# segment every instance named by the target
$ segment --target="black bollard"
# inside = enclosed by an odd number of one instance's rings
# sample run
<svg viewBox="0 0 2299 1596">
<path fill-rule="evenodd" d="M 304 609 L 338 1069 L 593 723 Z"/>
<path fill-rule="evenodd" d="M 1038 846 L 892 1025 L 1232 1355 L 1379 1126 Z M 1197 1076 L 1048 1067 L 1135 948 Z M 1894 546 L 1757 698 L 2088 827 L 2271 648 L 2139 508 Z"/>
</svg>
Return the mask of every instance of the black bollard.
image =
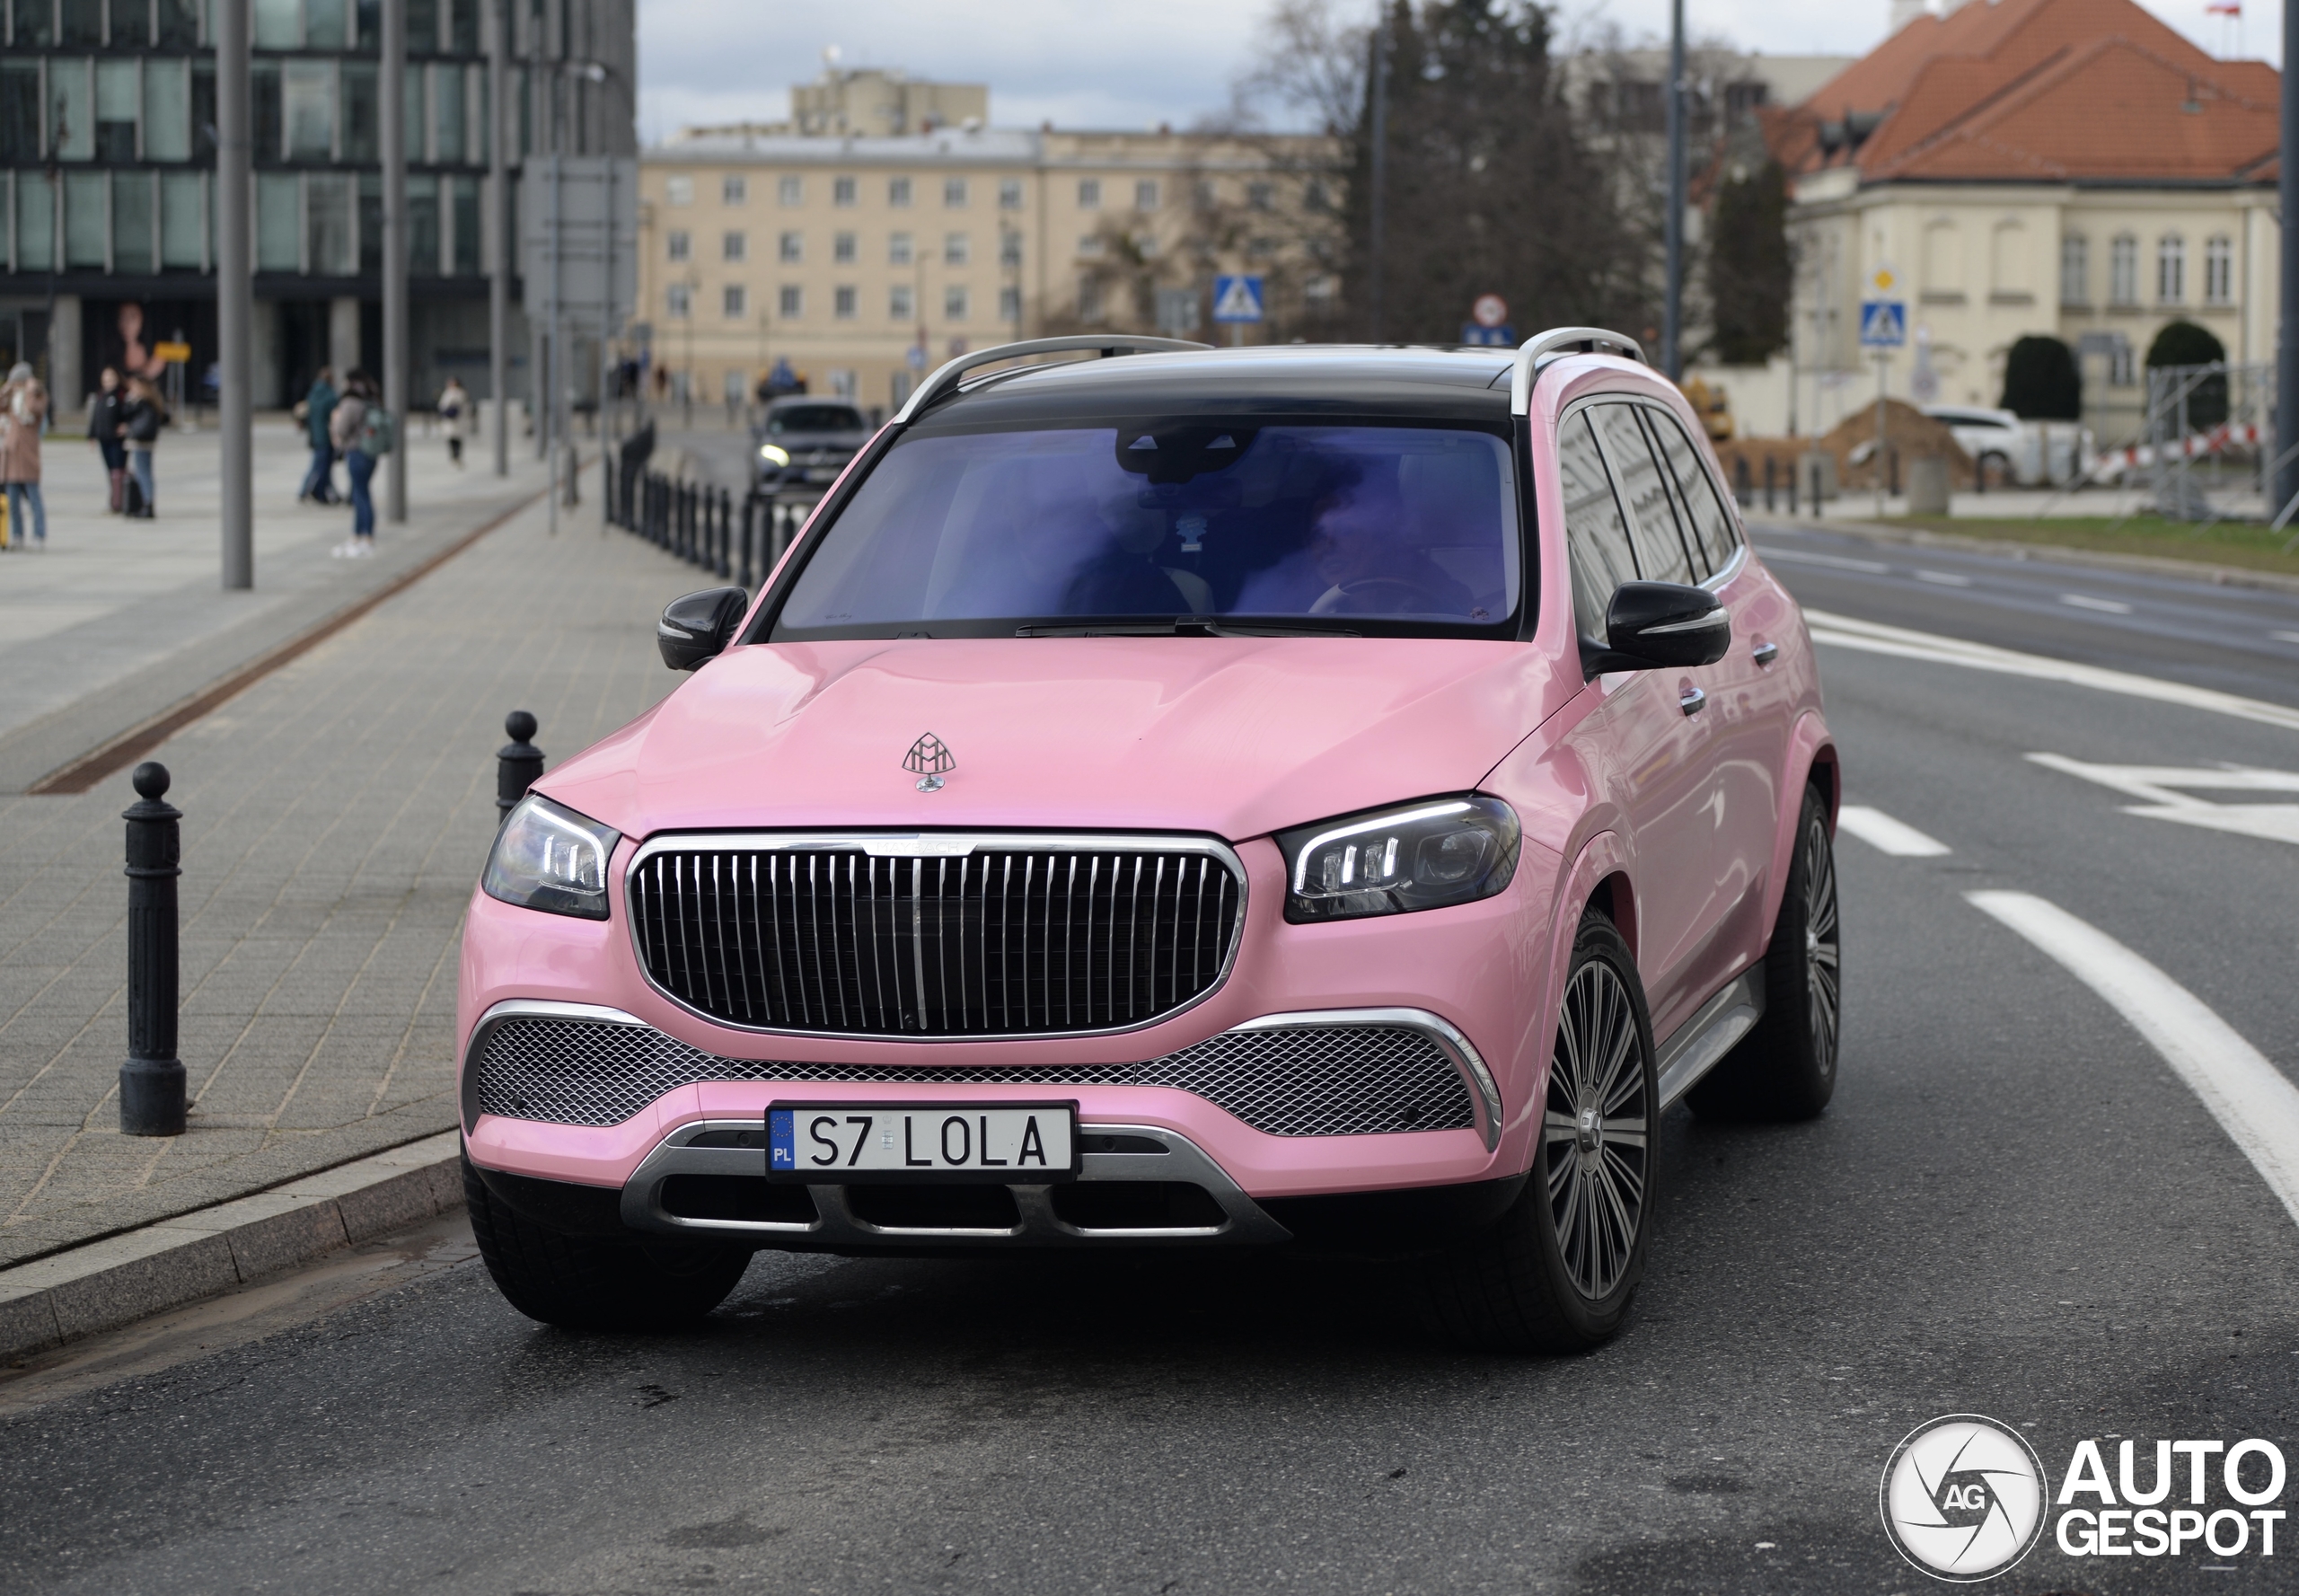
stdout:
<svg viewBox="0 0 2299 1596">
<path fill-rule="evenodd" d="M 515 710 L 506 717 L 504 728 L 513 740 L 498 751 L 498 807 L 499 822 L 524 798 L 533 782 L 544 772 L 544 753 L 531 742 L 538 728 L 537 718 L 526 710 Z"/>
<path fill-rule="evenodd" d="M 740 535 L 739 584 L 747 590 L 753 587 L 753 527 L 756 496 L 747 492 L 742 503 Z"/>
<path fill-rule="evenodd" d="M 126 874 L 129 880 L 128 1009 L 130 1054 L 119 1071 L 120 1129 L 124 1134 L 147 1136 L 181 1135 L 187 1126 L 186 1071 L 178 1057 L 179 955 L 178 879 L 181 875 L 180 811 L 163 801 L 172 779 L 164 766 L 148 761 L 135 769 L 131 782 L 142 800 L 127 810 Z"/>
</svg>

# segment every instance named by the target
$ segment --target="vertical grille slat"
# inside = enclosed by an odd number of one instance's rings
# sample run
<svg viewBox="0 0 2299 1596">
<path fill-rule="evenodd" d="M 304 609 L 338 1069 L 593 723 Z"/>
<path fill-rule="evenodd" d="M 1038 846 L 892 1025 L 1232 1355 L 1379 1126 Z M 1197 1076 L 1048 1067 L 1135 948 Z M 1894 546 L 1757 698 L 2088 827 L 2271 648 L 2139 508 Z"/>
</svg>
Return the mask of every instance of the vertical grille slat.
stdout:
<svg viewBox="0 0 2299 1596">
<path fill-rule="evenodd" d="M 665 848 L 647 856 L 629 876 L 634 944 L 648 978 L 671 996 L 708 1017 L 737 1026 L 837 1034 L 931 1036 L 1024 1035 L 1137 1026 L 1197 999 L 1219 978 L 1238 928 L 1243 885 L 1229 863 L 1194 848 L 1035 846 L 1019 838 L 982 840 L 967 853 L 903 859 L 876 856 L 857 846 Z"/>
</svg>

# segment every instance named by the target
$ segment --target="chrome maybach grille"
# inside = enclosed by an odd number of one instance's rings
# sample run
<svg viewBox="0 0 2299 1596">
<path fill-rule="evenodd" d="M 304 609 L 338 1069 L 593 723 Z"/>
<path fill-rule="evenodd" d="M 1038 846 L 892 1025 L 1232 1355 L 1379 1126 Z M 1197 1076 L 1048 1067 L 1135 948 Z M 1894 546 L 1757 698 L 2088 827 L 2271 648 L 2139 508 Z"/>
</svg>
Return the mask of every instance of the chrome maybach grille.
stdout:
<svg viewBox="0 0 2299 1596">
<path fill-rule="evenodd" d="M 640 963 L 654 984 L 696 1012 L 736 1027 L 827 1034 L 948 1037 L 1087 1032 L 1137 1027 L 1194 1001 L 1220 981 L 1235 942 L 1243 901 L 1241 876 L 1230 859 L 1204 846 L 1035 846 L 1031 839 L 1007 837 L 963 843 L 907 842 L 919 851 L 889 855 L 903 841 L 796 847 L 667 842 L 644 851 L 628 874 L 628 901 Z"/>
<path fill-rule="evenodd" d="M 674 1088 L 708 1081 L 815 1083 L 987 1083 L 1020 1087 L 1113 1085 L 1168 1087 L 1199 1096 L 1265 1133 L 1290 1136 L 1359 1134 L 1469 1128 L 1476 1124 L 1470 1092 L 1454 1062 L 1427 1034 L 1409 1027 L 1372 1024 L 1234 1030 L 1147 1063 L 1055 1066 L 841 1065 L 731 1059 L 709 1054 L 642 1025 L 515 1016 L 492 1022 L 475 1062 L 477 1106 L 484 1113 L 524 1120 L 590 1126 L 620 1124 Z"/>
</svg>

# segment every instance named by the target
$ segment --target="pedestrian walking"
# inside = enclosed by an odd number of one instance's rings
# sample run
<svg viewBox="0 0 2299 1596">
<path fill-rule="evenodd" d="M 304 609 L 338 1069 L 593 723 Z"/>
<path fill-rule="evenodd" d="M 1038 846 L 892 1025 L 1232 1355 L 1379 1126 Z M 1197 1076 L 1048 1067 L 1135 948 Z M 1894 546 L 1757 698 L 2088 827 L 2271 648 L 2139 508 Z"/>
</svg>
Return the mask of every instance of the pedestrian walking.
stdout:
<svg viewBox="0 0 2299 1596">
<path fill-rule="evenodd" d="M 108 477 L 110 511 L 115 515 L 124 512 L 128 466 L 127 453 L 123 439 L 126 398 L 119 371 L 108 366 L 101 372 L 99 391 L 91 398 L 87 420 L 88 437 L 97 445 Z"/>
<path fill-rule="evenodd" d="M 348 375 L 344 393 L 334 409 L 330 425 L 331 440 L 344 455 L 354 515 L 352 535 L 331 551 L 337 558 L 366 558 L 374 551 L 374 515 L 370 489 L 378 457 L 393 447 L 389 414 L 381 407 L 373 378 L 360 368 Z"/>
<path fill-rule="evenodd" d="M 436 408 L 442 423 L 451 463 L 460 468 L 463 465 L 462 448 L 465 418 L 471 409 L 470 396 L 458 379 L 451 375 L 437 398 Z"/>
<path fill-rule="evenodd" d="M 123 418 L 123 429 L 128 454 L 130 481 L 127 515 L 133 518 L 153 519 L 155 515 L 154 447 L 168 417 L 154 384 L 139 375 L 128 379 L 128 401 Z"/>
<path fill-rule="evenodd" d="M 339 501 L 332 485 L 332 465 L 336 454 L 329 423 L 340 397 L 333 385 L 331 367 L 322 366 L 312 387 L 299 407 L 299 418 L 305 426 L 312 450 L 311 466 L 298 493 L 298 502 L 309 501 L 330 506 Z"/>
<path fill-rule="evenodd" d="M 48 413 L 48 394 L 28 363 L 19 363 L 10 370 L 4 385 L 0 385 L 0 483 L 4 483 L 11 544 L 44 552 L 46 539 L 45 508 L 41 494 L 40 432 Z"/>
</svg>

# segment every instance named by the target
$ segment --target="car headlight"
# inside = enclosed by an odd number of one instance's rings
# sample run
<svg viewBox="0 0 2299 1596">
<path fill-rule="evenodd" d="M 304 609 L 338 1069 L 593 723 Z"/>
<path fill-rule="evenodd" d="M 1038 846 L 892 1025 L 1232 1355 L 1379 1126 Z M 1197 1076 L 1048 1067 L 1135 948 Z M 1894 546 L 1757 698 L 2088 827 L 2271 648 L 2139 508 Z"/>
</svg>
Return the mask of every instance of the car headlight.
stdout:
<svg viewBox="0 0 2299 1596">
<path fill-rule="evenodd" d="M 1472 794 L 1433 798 L 1364 816 L 1345 817 L 1276 834 L 1289 869 L 1284 916 L 1289 922 L 1300 923 L 1420 911 L 1475 901 L 1503 891 L 1511 878 L 1519 851 L 1520 826 L 1511 807 L 1494 797 Z"/>
<path fill-rule="evenodd" d="M 515 806 L 498 832 L 481 881 L 484 892 L 500 901 L 540 911 L 595 920 L 609 919 L 606 883 L 607 866 L 621 833 L 532 792 Z"/>
<path fill-rule="evenodd" d="M 788 466 L 790 460 L 788 453 L 779 445 L 769 443 L 762 445 L 759 452 L 761 459 L 770 465 L 779 469 Z"/>
</svg>

